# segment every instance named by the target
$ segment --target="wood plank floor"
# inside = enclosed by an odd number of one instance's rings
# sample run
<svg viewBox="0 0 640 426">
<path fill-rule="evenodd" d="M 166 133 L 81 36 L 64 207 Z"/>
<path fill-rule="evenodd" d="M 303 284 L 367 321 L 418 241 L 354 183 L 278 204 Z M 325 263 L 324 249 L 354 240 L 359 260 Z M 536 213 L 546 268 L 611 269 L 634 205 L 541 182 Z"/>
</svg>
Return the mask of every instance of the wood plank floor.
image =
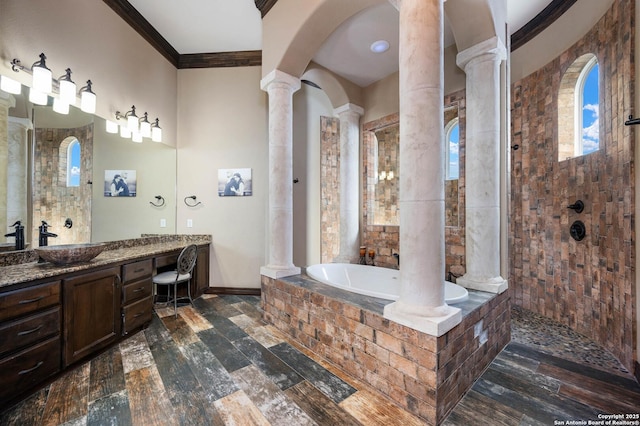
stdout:
<svg viewBox="0 0 640 426">
<path fill-rule="evenodd" d="M 420 420 L 392 404 L 365 385 L 342 373 L 289 340 L 277 330 L 262 321 L 258 296 L 206 296 L 195 301 L 194 306 L 182 306 L 176 319 L 171 309 L 159 309 L 150 327 L 66 374 L 13 407 L 5 407 L 0 415 L 0 425 L 343 425 L 422 425 Z M 566 359 L 535 346 L 515 341 L 507 346 L 444 421 L 444 425 L 552 425 L 573 420 L 598 420 L 602 414 L 640 414 L 640 386 L 629 374 Z"/>
</svg>

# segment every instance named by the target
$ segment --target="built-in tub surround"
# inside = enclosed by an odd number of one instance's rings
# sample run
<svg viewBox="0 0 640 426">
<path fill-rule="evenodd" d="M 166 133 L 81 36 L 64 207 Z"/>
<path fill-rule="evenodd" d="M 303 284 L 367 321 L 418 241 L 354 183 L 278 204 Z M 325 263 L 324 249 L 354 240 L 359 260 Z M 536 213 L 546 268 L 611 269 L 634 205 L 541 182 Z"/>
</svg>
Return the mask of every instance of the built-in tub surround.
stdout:
<svg viewBox="0 0 640 426">
<path fill-rule="evenodd" d="M 499 295 L 471 290 L 467 301 L 457 304 L 462 313 L 462 322 L 441 337 L 435 337 L 384 318 L 382 309 L 391 301 L 356 294 L 321 283 L 304 275 L 298 275 L 276 280 L 262 276 L 262 304 L 265 320 L 341 370 L 370 385 L 387 398 L 406 410 L 420 417 L 428 424 L 435 425 L 441 422 L 494 358 L 510 340 L 510 306 L 509 291 Z"/>
<path fill-rule="evenodd" d="M 636 147 L 634 134 L 639 128 L 624 126 L 629 114 L 638 115 L 638 106 L 633 104 L 634 86 L 630 83 L 639 78 L 634 72 L 635 1 L 617 0 L 592 29 L 560 56 L 528 76 L 512 83 L 511 109 L 512 145 L 518 144 L 521 148 L 511 152 L 512 165 L 510 239 L 510 283 L 514 304 L 557 321 L 596 341 L 617 356 L 626 368 L 631 372 L 637 359 L 637 278 L 634 222 L 637 218 L 634 152 Z M 558 96 L 563 75 L 575 60 L 588 53 L 596 54 L 599 64 L 600 97 L 599 114 L 599 150 L 590 154 L 558 162 Z M 587 236 L 579 243 L 570 237 L 570 225 L 576 220 L 584 221 Z M 585 203 L 584 212 L 578 213 L 566 207 L 580 199 Z"/>
</svg>

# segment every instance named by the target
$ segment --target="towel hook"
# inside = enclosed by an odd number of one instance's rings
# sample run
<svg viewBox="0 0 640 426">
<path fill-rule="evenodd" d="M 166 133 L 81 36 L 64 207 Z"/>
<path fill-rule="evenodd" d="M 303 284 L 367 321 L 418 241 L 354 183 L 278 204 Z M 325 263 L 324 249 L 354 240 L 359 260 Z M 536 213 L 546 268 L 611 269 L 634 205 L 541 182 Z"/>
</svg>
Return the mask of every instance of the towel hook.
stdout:
<svg viewBox="0 0 640 426">
<path fill-rule="evenodd" d="M 165 203 L 165 199 L 160 195 L 156 195 L 155 198 L 157 200 L 157 204 L 152 201 L 151 200 L 150 204 L 156 207 L 160 207 L 164 205 Z"/>
<path fill-rule="evenodd" d="M 187 206 L 191 207 L 195 207 L 200 204 L 203 204 L 200 202 L 196 202 L 196 198 L 198 198 L 194 195 L 192 195 L 184 198 L 184 202 Z M 187 201 L 187 199 L 191 199 L 193 200 L 193 204 L 189 204 L 191 203 Z"/>
</svg>

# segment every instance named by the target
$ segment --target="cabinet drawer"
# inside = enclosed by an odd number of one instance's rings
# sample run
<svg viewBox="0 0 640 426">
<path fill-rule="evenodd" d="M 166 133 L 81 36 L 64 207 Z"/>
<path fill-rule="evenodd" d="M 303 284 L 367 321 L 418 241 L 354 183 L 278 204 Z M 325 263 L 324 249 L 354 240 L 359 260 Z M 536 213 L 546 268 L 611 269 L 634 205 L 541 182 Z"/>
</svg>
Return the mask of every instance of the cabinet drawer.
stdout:
<svg viewBox="0 0 640 426">
<path fill-rule="evenodd" d="M 167 254 L 158 256 L 155 258 L 156 268 L 162 268 L 168 266 L 176 267 L 175 266 L 180 253 L 180 251 L 179 251 Z"/>
<path fill-rule="evenodd" d="M 0 321 L 16 317 L 47 307 L 60 304 L 60 294 L 61 290 L 60 281 L 52 282 L 25 288 L 0 294 Z"/>
<path fill-rule="evenodd" d="M 0 401 L 6 401 L 33 387 L 38 384 L 44 382 L 46 378 L 56 373 L 60 370 L 60 356 L 61 350 L 59 337 L 55 337 L 27 349 L 4 359 L 0 360 L 0 382 L 2 385 L 0 388 Z"/>
<path fill-rule="evenodd" d="M 0 326 L 0 355 L 25 347 L 44 338 L 60 333 L 61 316 L 59 306 L 15 321 L 5 323 Z"/>
<path fill-rule="evenodd" d="M 152 292 L 152 282 L 151 277 L 143 280 L 138 281 L 128 284 L 123 287 L 123 306 L 137 300 L 150 296 Z"/>
<path fill-rule="evenodd" d="M 126 334 L 147 322 L 151 322 L 153 309 L 152 296 L 131 304 L 123 308 L 123 334 Z"/>
<path fill-rule="evenodd" d="M 124 283 L 130 282 L 141 278 L 148 277 L 152 275 L 153 266 L 152 259 L 146 259 L 148 260 L 139 261 L 134 263 L 128 264 L 123 266 L 123 275 L 122 273 Z"/>
</svg>

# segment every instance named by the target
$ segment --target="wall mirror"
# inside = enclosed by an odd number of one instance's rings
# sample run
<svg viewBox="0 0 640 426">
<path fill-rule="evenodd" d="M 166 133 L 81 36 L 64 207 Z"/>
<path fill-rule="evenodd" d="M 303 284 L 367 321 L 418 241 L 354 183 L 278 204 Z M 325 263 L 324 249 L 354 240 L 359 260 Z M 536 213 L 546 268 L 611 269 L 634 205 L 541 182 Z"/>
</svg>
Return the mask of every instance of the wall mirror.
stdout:
<svg viewBox="0 0 640 426">
<path fill-rule="evenodd" d="M 38 245 L 38 227 L 45 221 L 50 232 L 58 236 L 49 239 L 48 245 L 108 241 L 140 237 L 141 234 L 172 234 L 176 232 L 176 149 L 144 138 L 141 144 L 107 132 L 104 118 L 82 112 L 71 105 L 68 115 L 53 112 L 51 96 L 47 105 L 33 105 L 28 98 L 28 88 L 23 86 L 22 94 L 16 95 L 0 92 L 0 129 L 7 128 L 0 133 L 0 227 L 5 230 L 0 245 L 1 251 L 12 251 L 15 247 L 13 237 L 3 237 L 13 231 L 12 225 L 19 220 L 25 227 L 25 239 L 28 250 Z M 112 197 L 104 189 L 110 185 L 105 175 L 108 170 L 135 171 L 136 196 L 124 197 Z M 150 204 L 158 194 L 167 201 L 160 207 Z"/>
<path fill-rule="evenodd" d="M 399 148 L 400 144 L 399 121 L 399 115 L 395 114 L 384 119 L 363 126 L 365 153 L 365 164 L 367 165 L 366 202 L 367 225 L 399 225 L 399 178 L 401 171 L 399 167 Z M 445 179 L 444 183 L 445 205 L 445 227 L 459 227 L 459 173 L 460 168 L 459 157 L 459 116 L 457 102 L 444 107 L 444 111 L 445 163 Z"/>
</svg>

